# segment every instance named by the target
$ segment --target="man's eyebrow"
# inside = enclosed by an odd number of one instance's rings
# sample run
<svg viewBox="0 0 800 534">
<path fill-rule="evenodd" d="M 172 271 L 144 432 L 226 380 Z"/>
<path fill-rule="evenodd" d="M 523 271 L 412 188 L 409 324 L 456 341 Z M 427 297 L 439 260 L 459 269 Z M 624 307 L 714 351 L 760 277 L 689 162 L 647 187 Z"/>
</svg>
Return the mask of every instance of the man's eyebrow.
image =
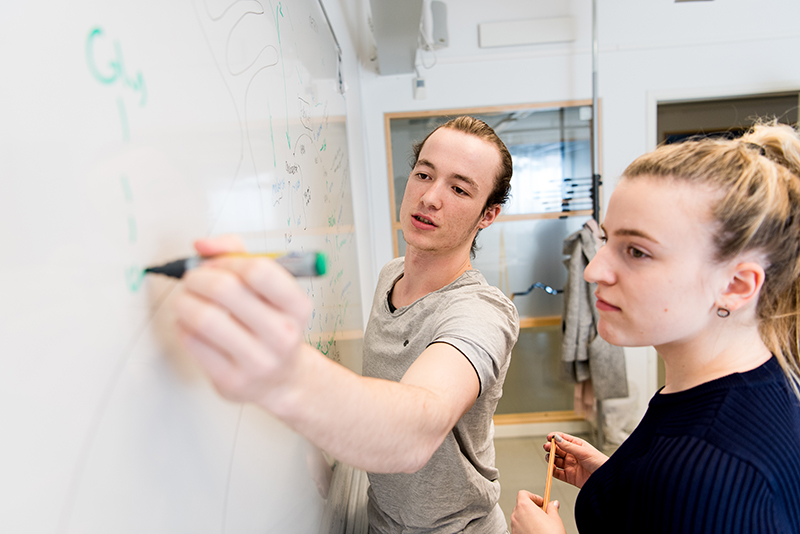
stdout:
<svg viewBox="0 0 800 534">
<path fill-rule="evenodd" d="M 640 237 L 648 240 L 656 244 L 660 244 L 657 240 L 645 232 L 637 229 L 620 228 L 614 231 L 612 235 L 619 236 L 629 236 Z M 604 225 L 601 224 L 600 227 L 604 234 L 607 236 L 608 232 Z"/>
<path fill-rule="evenodd" d="M 454 174 L 453 177 L 460 181 L 461 181 L 474 188 L 478 189 L 479 187 L 476 181 L 470 177 L 459 174 Z M 426 159 L 418 159 L 416 166 L 417 165 L 422 165 L 430 168 L 435 171 L 436 167 L 432 162 Z"/>
</svg>

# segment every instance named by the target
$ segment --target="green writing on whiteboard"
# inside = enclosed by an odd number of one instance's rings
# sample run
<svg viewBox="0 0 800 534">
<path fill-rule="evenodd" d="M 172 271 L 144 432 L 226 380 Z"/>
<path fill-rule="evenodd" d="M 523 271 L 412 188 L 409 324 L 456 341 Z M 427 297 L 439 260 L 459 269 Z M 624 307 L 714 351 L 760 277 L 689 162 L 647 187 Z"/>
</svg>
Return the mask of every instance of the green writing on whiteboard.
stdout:
<svg viewBox="0 0 800 534">
<path fill-rule="evenodd" d="M 86 56 L 88 67 L 93 77 L 98 81 L 104 84 L 111 85 L 117 83 L 139 94 L 139 106 L 145 106 L 147 99 L 147 90 L 144 78 L 141 71 L 137 71 L 134 76 L 129 75 L 126 69 L 120 43 L 115 39 L 112 44 L 113 48 L 112 54 L 107 42 L 103 37 L 104 33 L 101 28 L 95 28 L 90 31 L 86 41 Z"/>
<path fill-rule="evenodd" d="M 125 277 L 129 291 L 134 293 L 138 291 L 144 281 L 145 273 L 143 269 L 138 265 L 131 265 L 125 269 Z"/>
<path fill-rule="evenodd" d="M 124 196 L 127 203 L 133 203 L 133 195 L 131 187 L 127 175 L 123 174 L 120 176 L 120 180 Z"/>
</svg>

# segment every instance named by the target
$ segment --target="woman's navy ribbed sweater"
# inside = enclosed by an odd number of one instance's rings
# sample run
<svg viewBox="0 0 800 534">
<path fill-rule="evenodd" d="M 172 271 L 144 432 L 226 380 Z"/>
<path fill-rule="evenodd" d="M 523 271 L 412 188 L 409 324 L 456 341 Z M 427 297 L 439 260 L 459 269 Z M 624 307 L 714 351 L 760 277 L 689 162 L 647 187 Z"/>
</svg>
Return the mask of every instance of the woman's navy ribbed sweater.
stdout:
<svg viewBox="0 0 800 534">
<path fill-rule="evenodd" d="M 682 392 L 654 395 L 642 422 L 605 464 L 592 474 L 579 493 L 574 514 L 581 534 L 601 532 L 737 534 L 742 533 L 800 533 L 800 404 L 775 357 L 750 372 L 730 375 Z"/>
</svg>

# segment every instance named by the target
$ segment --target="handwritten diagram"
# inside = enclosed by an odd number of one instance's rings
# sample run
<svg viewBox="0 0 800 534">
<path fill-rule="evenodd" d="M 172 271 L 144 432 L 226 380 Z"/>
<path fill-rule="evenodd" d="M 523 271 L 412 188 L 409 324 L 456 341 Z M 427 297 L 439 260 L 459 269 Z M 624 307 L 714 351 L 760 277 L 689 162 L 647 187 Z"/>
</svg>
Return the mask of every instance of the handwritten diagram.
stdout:
<svg viewBox="0 0 800 534">
<path fill-rule="evenodd" d="M 286 531 L 286 524 L 311 533 L 324 503 L 308 473 L 305 441 L 268 414 L 222 401 L 203 377 L 182 356 L 170 334 L 170 300 L 175 281 L 143 277 L 143 267 L 191 254 L 192 239 L 231 232 L 241 234 L 252 251 L 322 251 L 329 261 L 327 276 L 298 281 L 315 305 L 303 338 L 331 359 L 344 362 L 359 348 L 362 326 L 344 99 L 339 92 L 338 54 L 327 22 L 316 0 L 193 0 L 183 3 L 90 4 L 78 0 L 50 20 L 36 19 L 43 28 L 22 27 L 20 35 L 42 30 L 58 35 L 64 47 L 49 49 L 49 70 L 36 71 L 33 86 L 48 86 L 47 72 L 61 72 L 64 98 L 46 109 L 51 120 L 35 126 L 54 135 L 30 153 L 58 152 L 58 157 L 35 162 L 36 174 L 20 176 L 18 192 L 37 209 L 37 233 L 21 227 L 19 242 L 31 243 L 40 261 L 17 291 L 33 304 L 22 319 L 10 304 L 2 317 L 14 327 L 9 344 L 16 352 L 26 355 L 33 341 L 42 347 L 38 353 L 3 368 L 7 376 L 32 377 L 30 365 L 58 371 L 43 396 L 13 404 L 25 411 L 18 428 L 9 428 L 19 466 L 9 480 L 51 488 L 41 515 L 13 500 L 14 517 L 35 531 L 76 532 L 205 532 Z M 48 315 L 59 326 L 47 336 L 29 336 Z M 33 420 L 41 431 L 33 448 L 25 428 Z M 33 186 L 42 175 L 57 176 L 43 193 Z M 11 79 L 25 79 L 22 61 L 12 64 Z M 22 132 L 31 117 L 11 125 Z M 31 100 L 26 110 L 50 104 Z M 21 202 L 20 215 L 32 207 Z"/>
<path fill-rule="evenodd" d="M 308 282 L 308 293 L 315 303 L 314 317 L 308 326 L 307 341 L 325 353 L 335 357 L 335 339 L 344 329 L 353 329 L 347 315 L 360 312 L 351 304 L 359 301 L 352 210 L 346 150 L 343 98 L 336 90 L 336 52 L 320 27 L 327 25 L 292 2 L 252 1 L 213 6 L 206 0 L 196 4 L 197 19 L 204 31 L 207 44 L 234 104 L 243 143 L 242 161 L 231 187 L 235 188 L 248 179 L 254 179 L 258 190 L 260 227 L 246 230 L 258 247 L 292 250 L 314 248 L 325 251 L 331 262 L 330 275 L 323 279 Z M 330 110 L 335 110 L 337 116 L 332 119 Z"/>
<path fill-rule="evenodd" d="M 258 196 L 256 223 L 238 230 L 248 236 L 254 248 L 325 251 L 330 263 L 327 277 L 305 280 L 307 294 L 315 303 L 305 336 L 307 342 L 335 361 L 341 361 L 339 338 L 347 338 L 346 332 L 360 332 L 360 300 L 346 144 L 343 98 L 336 90 L 336 52 L 330 45 L 330 36 L 325 37 L 316 18 L 293 2 L 234 2 L 214 9 L 204 0 L 195 9 L 209 49 L 235 109 L 242 145 L 241 160 L 231 181 L 232 192 L 254 182 L 256 186 L 252 193 Z M 227 229 L 223 213 L 214 231 Z M 229 479 L 226 500 L 229 504 L 232 483 Z M 238 452 L 235 446 L 231 462 Z"/>
</svg>

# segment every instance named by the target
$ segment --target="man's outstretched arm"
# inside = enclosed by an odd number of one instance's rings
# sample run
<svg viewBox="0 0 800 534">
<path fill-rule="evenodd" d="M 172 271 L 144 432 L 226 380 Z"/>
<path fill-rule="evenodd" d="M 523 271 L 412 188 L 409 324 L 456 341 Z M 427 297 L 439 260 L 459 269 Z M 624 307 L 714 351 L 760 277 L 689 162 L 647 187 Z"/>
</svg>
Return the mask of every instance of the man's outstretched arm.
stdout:
<svg viewBox="0 0 800 534">
<path fill-rule="evenodd" d="M 185 275 L 175 305 L 183 343 L 222 395 L 233 401 L 254 403 L 269 411 L 293 429 L 341 461 L 372 472 L 413 472 L 424 466 L 460 417 L 470 409 L 478 395 L 480 386 L 477 373 L 465 356 L 448 344 L 433 344 L 426 349 L 399 382 L 363 377 L 330 360 L 304 342 L 302 335 L 311 312 L 311 303 L 291 275 L 273 261 L 262 258 L 221 257 L 205 263 Z M 239 240 L 220 239 L 197 242 L 198 252 L 205 257 L 243 249 Z"/>
</svg>

